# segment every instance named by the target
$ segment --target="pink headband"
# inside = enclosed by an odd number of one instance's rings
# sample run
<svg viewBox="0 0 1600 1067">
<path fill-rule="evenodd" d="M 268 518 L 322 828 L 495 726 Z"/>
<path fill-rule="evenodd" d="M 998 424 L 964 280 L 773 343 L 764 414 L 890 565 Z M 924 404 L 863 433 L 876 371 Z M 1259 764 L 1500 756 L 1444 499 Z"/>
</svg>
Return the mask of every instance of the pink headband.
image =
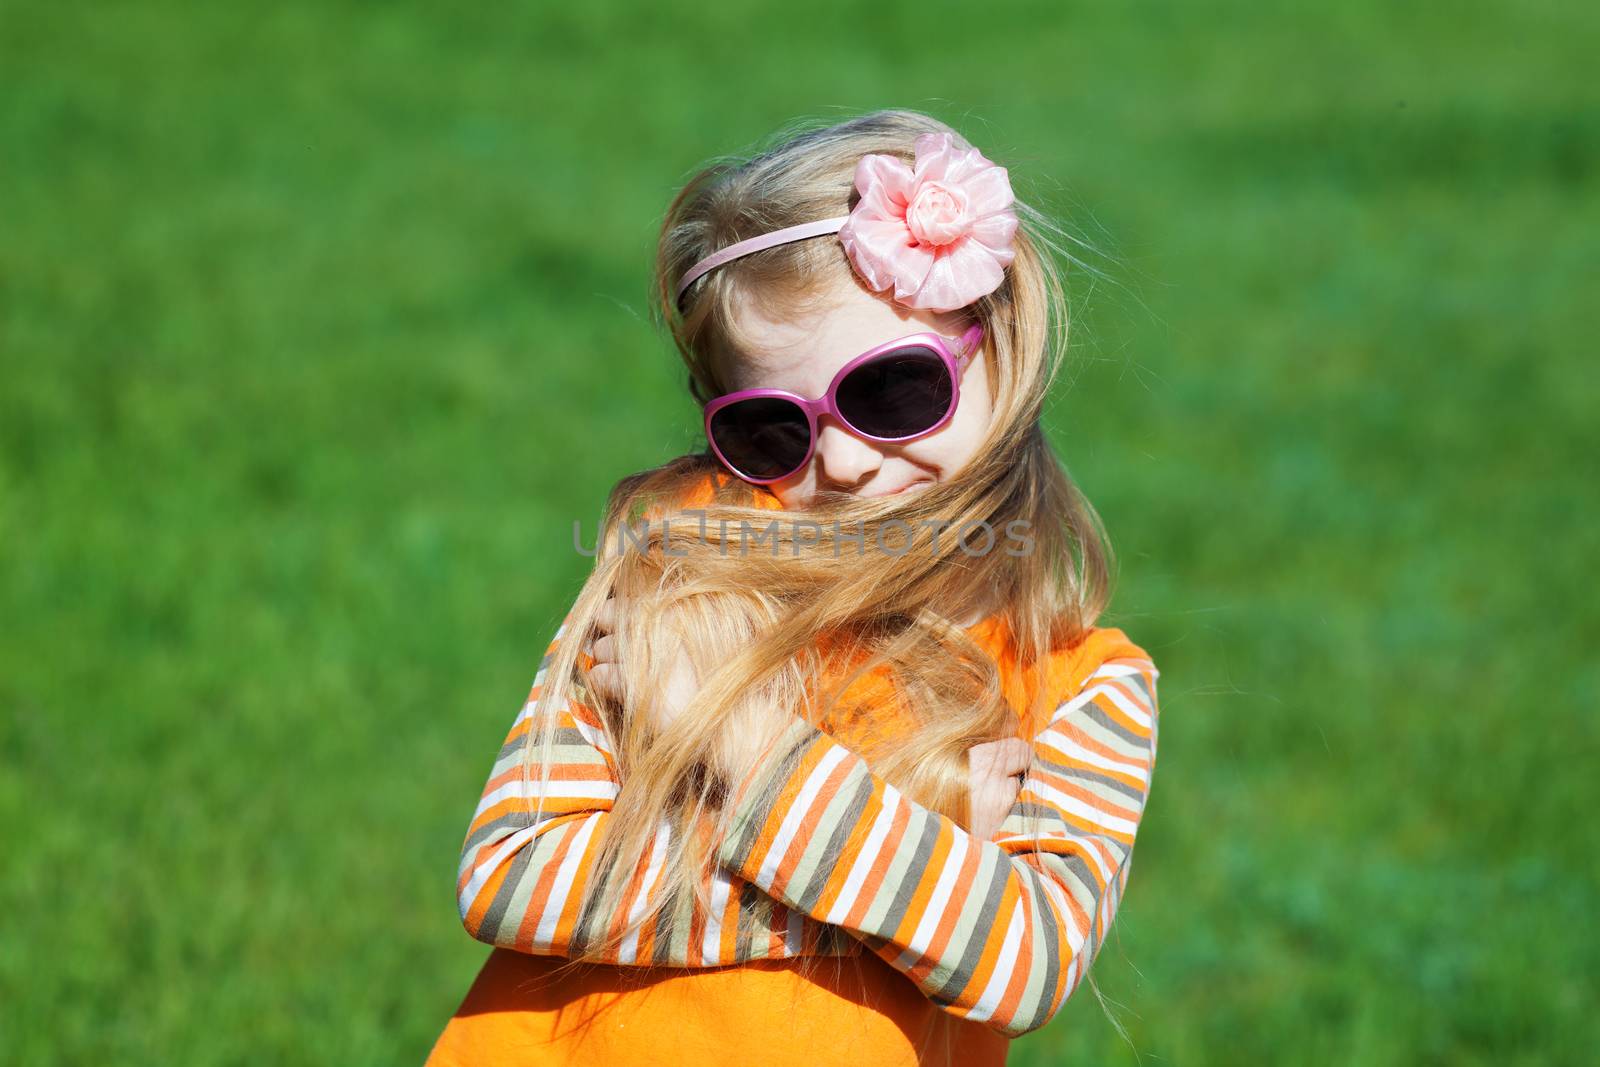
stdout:
<svg viewBox="0 0 1600 1067">
<path fill-rule="evenodd" d="M 837 232 L 851 216 L 847 214 L 834 218 L 787 227 L 735 243 L 700 260 L 685 273 L 678 284 L 676 298 L 680 299 L 686 288 L 702 275 L 731 260 L 776 245 Z"/>
<path fill-rule="evenodd" d="M 875 293 L 893 289 L 892 299 L 907 306 L 943 312 L 963 308 L 998 288 L 1014 255 L 1012 244 L 1018 224 L 1006 169 L 992 164 L 976 148 L 958 149 L 949 133 L 923 134 L 916 139 L 913 167 L 891 155 L 867 154 L 858 162 L 854 185 L 861 197 L 850 214 L 787 227 L 738 242 L 698 260 L 679 280 L 674 298 L 678 300 L 695 280 L 728 261 L 777 245 L 837 232 L 855 270 Z"/>
</svg>

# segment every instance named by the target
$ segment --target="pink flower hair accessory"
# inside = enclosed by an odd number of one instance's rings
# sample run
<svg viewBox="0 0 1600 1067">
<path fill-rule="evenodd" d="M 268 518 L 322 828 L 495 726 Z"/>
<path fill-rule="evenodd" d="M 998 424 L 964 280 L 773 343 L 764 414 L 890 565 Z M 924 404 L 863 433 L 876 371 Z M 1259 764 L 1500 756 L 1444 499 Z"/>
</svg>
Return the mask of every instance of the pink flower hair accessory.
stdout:
<svg viewBox="0 0 1600 1067">
<path fill-rule="evenodd" d="M 1014 257 L 1013 240 L 1018 224 L 1007 170 L 992 163 L 975 148 L 959 149 L 948 132 L 924 134 L 915 140 L 915 161 L 912 167 L 893 155 L 868 154 L 858 161 L 854 184 L 861 198 L 837 233 L 857 273 L 875 291 L 893 290 L 893 299 L 906 306 L 944 312 L 964 307 L 999 288 Z"/>
<path fill-rule="evenodd" d="M 858 161 L 854 184 L 861 197 L 850 214 L 789 226 L 737 242 L 699 260 L 680 277 L 674 296 L 679 300 L 695 280 L 728 261 L 780 244 L 836 232 L 855 271 L 874 292 L 890 291 L 894 300 L 906 306 L 940 312 L 961 309 L 999 288 L 1014 257 L 1013 239 L 1018 226 L 1007 170 L 990 162 L 975 148 L 958 148 L 949 132 L 923 134 L 914 141 L 915 158 L 911 167 L 891 154 L 867 154 Z"/>
</svg>

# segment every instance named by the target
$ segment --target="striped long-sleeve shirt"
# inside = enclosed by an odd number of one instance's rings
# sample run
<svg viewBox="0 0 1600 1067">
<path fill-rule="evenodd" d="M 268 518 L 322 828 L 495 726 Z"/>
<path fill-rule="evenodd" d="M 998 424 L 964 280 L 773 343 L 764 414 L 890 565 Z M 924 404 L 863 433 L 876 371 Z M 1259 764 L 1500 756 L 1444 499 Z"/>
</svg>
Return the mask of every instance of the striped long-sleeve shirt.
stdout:
<svg viewBox="0 0 1600 1067">
<path fill-rule="evenodd" d="M 1119 629 L 1095 629 L 1080 648 L 1076 679 L 1032 741 L 1034 757 L 1015 803 L 993 838 L 981 841 L 956 822 L 909 799 L 871 771 L 865 760 L 815 725 L 797 717 L 733 792 L 733 829 L 719 844 L 708 913 L 693 903 L 630 936 L 608 962 L 624 965 L 717 966 L 767 958 L 873 952 L 901 972 L 941 1009 L 1015 1037 L 1045 1024 L 1074 989 L 1097 952 L 1127 884 L 1135 836 L 1148 792 L 1157 745 L 1156 667 Z M 623 906 L 615 916 L 579 912 L 598 833 L 621 786 L 598 714 L 581 699 L 569 698 L 561 708 L 551 780 L 540 815 L 533 810 L 538 782 L 524 779 L 525 746 L 538 743 L 531 714 L 556 647 L 554 641 L 500 752 L 463 845 L 458 882 L 460 913 L 466 929 L 478 940 L 528 953 L 559 956 L 642 911 L 661 881 L 660 862 L 672 832 L 664 820 L 650 853 L 635 872 L 600 872 L 629 879 Z"/>
</svg>

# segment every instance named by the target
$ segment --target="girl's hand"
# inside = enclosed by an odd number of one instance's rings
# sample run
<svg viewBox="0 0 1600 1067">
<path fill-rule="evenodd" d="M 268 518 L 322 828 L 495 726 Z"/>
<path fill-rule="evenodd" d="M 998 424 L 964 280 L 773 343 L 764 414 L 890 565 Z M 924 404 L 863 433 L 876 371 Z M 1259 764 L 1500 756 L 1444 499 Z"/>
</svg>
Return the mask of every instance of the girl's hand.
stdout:
<svg viewBox="0 0 1600 1067">
<path fill-rule="evenodd" d="M 595 633 L 600 635 L 585 647 L 595 660 L 589 671 L 589 683 L 596 694 L 622 705 L 626 704 L 619 652 L 614 634 L 621 612 L 628 610 L 627 600 L 610 597 L 596 614 Z M 654 724 L 658 732 L 677 719 L 700 687 L 699 679 L 687 654 L 680 643 L 668 652 L 672 666 L 657 702 L 661 721 Z M 725 731 L 713 744 L 706 761 L 725 782 L 740 781 L 754 764 L 759 754 L 757 747 L 760 739 L 732 731 Z"/>
<path fill-rule="evenodd" d="M 1020 738 L 1006 738 L 972 747 L 969 751 L 970 825 L 968 831 L 981 840 L 988 840 L 998 829 L 1013 805 L 1020 789 L 1020 776 L 1026 772 L 1033 758 L 1032 745 Z"/>
<path fill-rule="evenodd" d="M 614 633 L 621 612 L 627 611 L 627 602 L 614 596 L 607 599 L 597 613 L 594 631 L 598 636 L 585 647 L 596 661 L 589 671 L 590 684 L 597 694 L 621 704 L 626 702 L 619 651 Z M 665 727 L 679 715 L 699 689 L 699 682 L 688 656 L 680 644 L 669 652 L 672 665 L 656 705 L 663 719 L 656 726 Z"/>
</svg>

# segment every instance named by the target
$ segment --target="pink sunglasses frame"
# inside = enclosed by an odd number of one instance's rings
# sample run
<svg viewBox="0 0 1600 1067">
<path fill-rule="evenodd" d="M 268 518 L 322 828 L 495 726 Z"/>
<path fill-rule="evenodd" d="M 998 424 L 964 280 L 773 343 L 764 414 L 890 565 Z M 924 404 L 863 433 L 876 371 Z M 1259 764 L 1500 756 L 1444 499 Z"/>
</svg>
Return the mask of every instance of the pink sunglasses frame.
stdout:
<svg viewBox="0 0 1600 1067">
<path fill-rule="evenodd" d="M 836 373 L 821 397 L 809 399 L 787 391 L 775 389 L 742 390 L 716 397 L 705 405 L 703 422 L 708 445 L 725 468 L 744 481 L 759 485 L 767 485 L 787 479 L 806 467 L 814 455 L 819 434 L 818 417 L 826 413 L 850 432 L 867 440 L 883 443 L 897 443 L 925 437 L 945 427 L 959 406 L 961 378 L 972 356 L 980 350 L 985 328 L 981 322 L 973 325 L 956 340 L 931 331 L 916 333 L 883 343 L 853 358 Z M 861 431 L 840 413 L 836 404 L 836 392 L 842 381 L 853 371 L 865 363 L 896 349 L 914 346 L 927 347 L 936 352 L 944 362 L 952 384 L 952 395 L 949 407 L 940 419 L 927 429 L 900 437 L 880 437 Z M 743 473 L 721 452 L 711 431 L 711 419 L 720 410 L 740 400 L 778 398 L 793 402 L 805 413 L 809 428 L 809 441 L 805 456 L 790 470 L 776 477 L 756 478 Z M 960 355 L 952 351 L 952 340 Z"/>
</svg>

